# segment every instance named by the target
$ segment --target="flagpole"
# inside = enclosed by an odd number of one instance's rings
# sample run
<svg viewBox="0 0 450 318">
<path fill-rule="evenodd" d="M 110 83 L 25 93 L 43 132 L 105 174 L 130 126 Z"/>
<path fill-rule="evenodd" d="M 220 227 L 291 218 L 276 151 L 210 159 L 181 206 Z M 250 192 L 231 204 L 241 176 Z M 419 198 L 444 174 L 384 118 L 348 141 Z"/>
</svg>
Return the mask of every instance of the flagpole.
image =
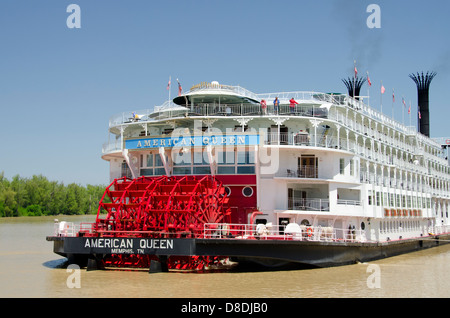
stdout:
<svg viewBox="0 0 450 318">
<path fill-rule="evenodd" d="M 170 95 L 171 81 L 171 75 L 169 78 L 168 88 L 168 92 L 169 90 L 168 94 L 169 100 L 168 98 L 169 102 L 169 107 L 170 105 Z"/>
<path fill-rule="evenodd" d="M 356 80 L 357 72 L 356 64 L 356 60 L 354 60 L 354 76 L 353 91 L 353 96 L 354 100 L 356 98 L 355 93 Z"/>
<path fill-rule="evenodd" d="M 394 109 L 395 95 L 394 90 L 393 88 L 393 92 L 392 105 L 392 115 L 394 111 Z"/>
<path fill-rule="evenodd" d="M 420 109 L 420 105 L 417 106 L 418 112 L 417 127 L 417 131 L 420 131 L 420 126 L 421 116 Z"/>
<path fill-rule="evenodd" d="M 409 114 L 409 118 L 410 128 L 411 126 L 411 111 Z M 411 100 L 410 102 L 410 109 L 411 107 Z"/>
<path fill-rule="evenodd" d="M 368 90 L 368 105 L 370 108 L 370 85 L 371 87 L 369 77 L 369 72 L 367 71 L 368 87 L 367 92 Z"/>
<path fill-rule="evenodd" d="M 404 126 L 404 108 L 406 107 L 403 107 L 402 110 L 402 123 Z"/>
<path fill-rule="evenodd" d="M 381 94 L 380 99 L 381 112 L 382 114 L 382 103 L 383 89 L 383 85 L 381 80 L 381 90 L 380 91 L 381 93 L 380 96 Z"/>
</svg>

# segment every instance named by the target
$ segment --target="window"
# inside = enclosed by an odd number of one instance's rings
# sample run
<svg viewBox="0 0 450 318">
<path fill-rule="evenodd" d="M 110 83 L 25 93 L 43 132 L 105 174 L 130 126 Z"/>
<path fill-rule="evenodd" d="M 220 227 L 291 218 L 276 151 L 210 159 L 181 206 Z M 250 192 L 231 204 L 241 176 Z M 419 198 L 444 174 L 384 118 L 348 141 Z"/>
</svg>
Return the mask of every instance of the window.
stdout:
<svg viewBox="0 0 450 318">
<path fill-rule="evenodd" d="M 217 171 L 218 174 L 235 174 L 235 166 L 218 166 Z"/>
<path fill-rule="evenodd" d="M 174 152 L 172 155 L 173 166 L 180 166 L 191 165 L 191 152 L 189 151 L 183 152 L 185 151 L 180 151 L 180 153 Z"/>
<path fill-rule="evenodd" d="M 371 205 L 372 205 L 372 191 L 370 190 L 368 190 L 368 204 Z"/>
<path fill-rule="evenodd" d="M 218 151 L 217 156 L 217 161 L 218 165 L 222 165 L 233 164 L 235 163 L 235 157 L 234 159 L 235 154 L 234 151 Z"/>
<path fill-rule="evenodd" d="M 195 151 L 197 152 L 193 152 L 193 174 L 197 174 L 202 175 L 207 174 L 211 174 L 211 170 L 207 151 Z"/>
<path fill-rule="evenodd" d="M 350 175 L 353 176 L 354 174 L 354 161 L 352 158 L 350 161 Z"/>
<path fill-rule="evenodd" d="M 340 168 L 340 174 L 344 174 L 344 170 L 345 168 L 344 163 L 345 165 L 345 160 L 344 158 L 340 158 L 339 164 Z"/>
<path fill-rule="evenodd" d="M 237 174 L 254 174 L 255 172 L 255 162 L 254 151 L 250 151 L 247 149 L 243 150 L 239 150 L 237 153 Z"/>
<path fill-rule="evenodd" d="M 193 169 L 193 174 L 197 174 L 202 175 L 207 174 L 211 174 L 211 171 L 210 166 L 194 166 Z"/>
<path fill-rule="evenodd" d="M 153 154 L 149 154 L 145 157 L 147 157 L 146 163 L 146 167 L 153 167 Z"/>
<path fill-rule="evenodd" d="M 185 166 L 187 167 L 174 167 L 173 170 L 173 174 L 176 175 L 187 175 L 191 174 L 191 167 L 189 166 Z"/>
<path fill-rule="evenodd" d="M 302 178 L 318 178 L 318 157 L 315 157 L 315 155 L 302 154 L 298 159 L 298 176 Z"/>
<path fill-rule="evenodd" d="M 157 175 L 165 175 L 165 171 L 163 162 L 160 155 L 159 154 L 155 154 L 154 159 L 154 174 Z M 167 161 L 167 156 L 166 159 Z"/>
<path fill-rule="evenodd" d="M 143 176 L 164 175 L 165 175 L 165 171 L 163 163 L 159 154 L 155 154 L 151 153 L 146 155 L 141 155 L 140 175 Z"/>
<path fill-rule="evenodd" d="M 211 172 L 208 155 L 206 151 L 192 151 L 188 150 L 175 155 L 175 158 L 173 158 L 173 175 L 183 175 L 198 174 L 202 175 L 207 174 L 211 174 Z"/>
<path fill-rule="evenodd" d="M 254 174 L 255 172 L 255 167 L 253 166 L 238 166 L 237 169 L 237 174 Z"/>
<path fill-rule="evenodd" d="M 140 170 L 140 175 L 143 176 L 152 176 L 154 172 L 154 170 L 153 169 L 143 168 L 141 169 Z"/>
<path fill-rule="evenodd" d="M 201 151 L 197 151 L 193 153 L 193 164 L 196 165 L 209 165 L 209 161 L 208 154 L 206 151 L 202 152 Z"/>
<path fill-rule="evenodd" d="M 125 162 L 127 161 L 123 161 L 121 165 L 121 176 L 123 177 L 125 176 L 129 178 L 132 178 L 132 174 L 130 169 L 127 163 Z"/>
<path fill-rule="evenodd" d="M 253 194 L 253 188 L 248 186 L 246 188 L 245 186 L 242 190 L 242 194 L 246 197 L 251 197 Z"/>
<path fill-rule="evenodd" d="M 151 176 L 154 174 L 153 165 L 153 154 L 149 154 L 145 155 L 140 155 L 141 160 L 140 167 L 140 175 L 143 176 Z M 145 161 L 144 159 L 145 157 Z"/>
<path fill-rule="evenodd" d="M 389 193 L 390 207 L 395 207 L 395 194 Z"/>
<path fill-rule="evenodd" d="M 217 172 L 219 174 L 235 174 L 235 154 L 234 150 L 230 150 L 226 151 L 218 151 L 217 154 L 217 165 L 218 163 Z"/>
<path fill-rule="evenodd" d="M 246 150 L 244 151 L 238 151 L 237 156 L 237 161 L 238 165 L 249 164 L 254 164 L 255 162 L 254 157 L 254 153 L 255 152 Z"/>
</svg>

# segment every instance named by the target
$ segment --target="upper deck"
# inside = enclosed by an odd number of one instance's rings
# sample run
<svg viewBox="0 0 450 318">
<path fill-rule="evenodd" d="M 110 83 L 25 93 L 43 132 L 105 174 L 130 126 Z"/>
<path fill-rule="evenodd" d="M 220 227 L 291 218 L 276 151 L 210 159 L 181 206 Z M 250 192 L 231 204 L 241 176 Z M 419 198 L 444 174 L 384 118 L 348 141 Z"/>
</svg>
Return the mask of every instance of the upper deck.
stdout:
<svg viewBox="0 0 450 318">
<path fill-rule="evenodd" d="M 225 117 L 245 117 L 249 118 L 260 117 L 290 117 L 294 116 L 322 118 L 337 121 L 345 125 L 351 125 L 347 119 L 349 110 L 354 114 L 359 114 L 362 118 L 379 123 L 402 134 L 414 135 L 421 139 L 426 138 L 428 143 L 440 148 L 439 142 L 426 137 L 417 132 L 415 127 L 406 126 L 364 103 L 364 99 L 362 95 L 359 100 L 340 93 L 325 93 L 310 91 L 297 91 L 256 94 L 239 86 L 220 85 L 216 82 L 194 85 L 188 93 L 179 96 L 170 101 L 166 101 L 162 105 L 151 108 L 123 112 L 112 116 L 109 121 L 109 126 L 111 133 L 120 133 L 120 126 L 138 124 L 151 124 L 156 122 L 180 119 L 204 117 L 214 117 L 218 119 Z M 277 96 L 280 102 L 279 109 L 275 109 L 273 102 Z M 294 107 L 290 107 L 291 97 L 298 103 Z M 263 99 L 267 105 L 266 111 L 260 106 Z"/>
<path fill-rule="evenodd" d="M 218 121 L 226 119 L 233 119 L 246 123 L 253 119 L 269 119 L 277 124 L 288 119 L 309 119 L 316 118 L 322 121 L 335 122 L 336 126 L 343 127 L 367 137 L 384 142 L 394 147 L 407 148 L 419 153 L 431 154 L 437 160 L 446 158 L 441 141 L 450 142 L 450 138 L 439 138 L 431 139 L 419 133 L 415 127 L 405 125 L 382 113 L 365 103 L 363 95 L 358 99 L 342 94 L 305 91 L 283 92 L 256 94 L 239 86 L 221 85 L 217 82 L 196 84 L 186 93 L 166 102 L 162 105 L 146 109 L 122 112 L 111 117 L 109 121 L 109 132 L 122 138 L 133 137 L 125 133 L 128 127 L 144 128 L 137 136 L 148 135 L 147 126 L 178 122 L 182 125 L 195 120 L 204 120 Z M 104 144 L 103 153 L 117 150 L 118 142 Z M 273 101 L 277 96 L 280 102 L 279 107 L 275 107 Z M 291 97 L 298 103 L 291 107 L 290 102 Z M 261 101 L 265 101 L 267 108 L 262 108 Z M 293 137 L 282 137 L 287 140 Z M 413 145 L 409 140 L 415 140 Z M 446 161 L 442 160 L 441 165 Z"/>
<path fill-rule="evenodd" d="M 450 183 L 450 170 L 447 159 L 447 154 L 442 144 L 450 139 L 431 139 L 417 132 L 415 127 L 406 126 L 366 104 L 363 95 L 357 99 L 341 94 L 304 91 L 256 94 L 238 86 L 220 85 L 215 82 L 194 85 L 190 91 L 153 108 L 124 112 L 111 117 L 109 123 L 109 132 L 116 137 L 103 145 L 103 157 L 116 153 L 121 155 L 126 140 L 148 137 L 164 137 L 176 128 L 184 127 L 193 135 L 195 128 L 193 121 L 201 121 L 205 134 L 210 127 L 224 130 L 242 126 L 242 133 L 247 125 L 249 129 L 265 127 L 265 135 L 261 140 L 262 144 L 273 147 L 313 147 L 318 150 L 326 149 L 344 151 L 355 154 L 370 165 L 361 164 L 361 180 L 376 180 L 380 178 L 378 171 L 383 165 L 387 169 L 402 169 L 409 174 L 431 175 L 446 185 Z M 299 140 L 297 136 L 300 128 L 308 131 L 307 138 Z M 280 100 L 280 105 L 277 109 L 273 103 L 276 96 Z M 298 103 L 290 107 L 291 97 Z M 264 99 L 268 108 L 263 108 L 261 103 Z M 285 130 L 279 130 L 283 125 Z"/>
</svg>

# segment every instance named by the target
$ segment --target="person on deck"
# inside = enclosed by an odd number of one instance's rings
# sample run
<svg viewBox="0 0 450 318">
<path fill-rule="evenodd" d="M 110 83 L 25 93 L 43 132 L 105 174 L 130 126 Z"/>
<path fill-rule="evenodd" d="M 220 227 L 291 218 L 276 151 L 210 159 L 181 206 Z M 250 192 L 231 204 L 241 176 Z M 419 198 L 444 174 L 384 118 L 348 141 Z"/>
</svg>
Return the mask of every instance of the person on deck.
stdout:
<svg viewBox="0 0 450 318">
<path fill-rule="evenodd" d="M 289 100 L 290 104 L 290 108 L 291 114 L 295 112 L 295 105 L 299 103 L 295 101 L 293 97 L 292 97 L 290 101 Z"/>
<path fill-rule="evenodd" d="M 260 104 L 261 106 L 262 112 L 265 116 L 267 113 L 267 105 L 265 100 L 263 99 L 262 99 Z"/>
<path fill-rule="evenodd" d="M 278 97 L 276 97 L 273 103 L 274 105 L 274 110 L 275 114 L 278 114 L 279 113 L 279 109 L 280 101 L 279 103 Z"/>
</svg>

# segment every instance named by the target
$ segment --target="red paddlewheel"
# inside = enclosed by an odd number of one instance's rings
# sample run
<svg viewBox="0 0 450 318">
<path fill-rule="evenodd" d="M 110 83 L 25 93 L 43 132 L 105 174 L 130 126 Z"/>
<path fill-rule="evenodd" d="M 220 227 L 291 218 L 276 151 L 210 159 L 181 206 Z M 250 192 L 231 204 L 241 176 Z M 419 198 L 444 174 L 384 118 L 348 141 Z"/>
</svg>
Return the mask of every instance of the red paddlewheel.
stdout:
<svg viewBox="0 0 450 318">
<path fill-rule="evenodd" d="M 226 258 L 218 256 L 179 256 L 181 257 L 172 256 L 167 259 L 167 266 L 169 270 L 182 271 L 201 271 L 211 269 L 223 268 L 223 262 Z M 158 261 L 157 256 L 145 255 L 136 255 L 114 254 L 108 256 L 103 259 L 103 264 L 105 267 L 120 268 L 149 268 L 152 260 Z"/>
<path fill-rule="evenodd" d="M 108 256 L 103 259 L 103 265 L 108 267 L 129 268 L 148 268 L 151 260 L 154 258 L 155 260 L 158 258 L 147 255 L 133 255 L 117 254 L 113 254 Z"/>
<path fill-rule="evenodd" d="M 213 268 L 219 268 L 223 265 L 222 260 L 223 262 L 226 258 L 218 256 L 191 256 L 189 257 L 170 257 L 168 264 L 169 269 L 180 270 L 194 271 L 198 271 L 207 270 Z"/>
<path fill-rule="evenodd" d="M 160 177 L 142 177 L 132 180 L 125 178 L 117 179 L 107 188 L 100 203 L 96 223 L 97 230 L 106 231 L 114 235 L 146 237 L 166 236 L 170 234 L 177 237 L 200 237 L 205 223 L 217 223 L 228 222 L 230 211 L 227 207 L 228 200 L 225 189 L 219 181 L 210 176 L 201 177 L 191 176 L 172 177 L 162 176 Z M 101 212 L 106 211 L 106 218 L 100 218 Z"/>
<path fill-rule="evenodd" d="M 210 176 L 199 177 L 193 176 L 182 176 L 172 177 L 162 176 L 160 177 L 141 177 L 133 180 L 126 178 L 116 179 L 107 187 L 99 205 L 95 227 L 99 235 L 118 237 L 180 237 L 193 238 L 202 237 L 205 223 L 230 223 L 230 210 L 228 206 L 228 198 L 221 182 Z M 180 257 L 170 256 L 167 263 L 169 269 L 190 270 L 202 270 L 213 265 L 219 265 L 223 258 L 200 256 Z M 150 261 L 157 258 L 151 255 L 110 255 L 104 262 L 106 266 L 125 267 L 149 267 Z"/>
</svg>

